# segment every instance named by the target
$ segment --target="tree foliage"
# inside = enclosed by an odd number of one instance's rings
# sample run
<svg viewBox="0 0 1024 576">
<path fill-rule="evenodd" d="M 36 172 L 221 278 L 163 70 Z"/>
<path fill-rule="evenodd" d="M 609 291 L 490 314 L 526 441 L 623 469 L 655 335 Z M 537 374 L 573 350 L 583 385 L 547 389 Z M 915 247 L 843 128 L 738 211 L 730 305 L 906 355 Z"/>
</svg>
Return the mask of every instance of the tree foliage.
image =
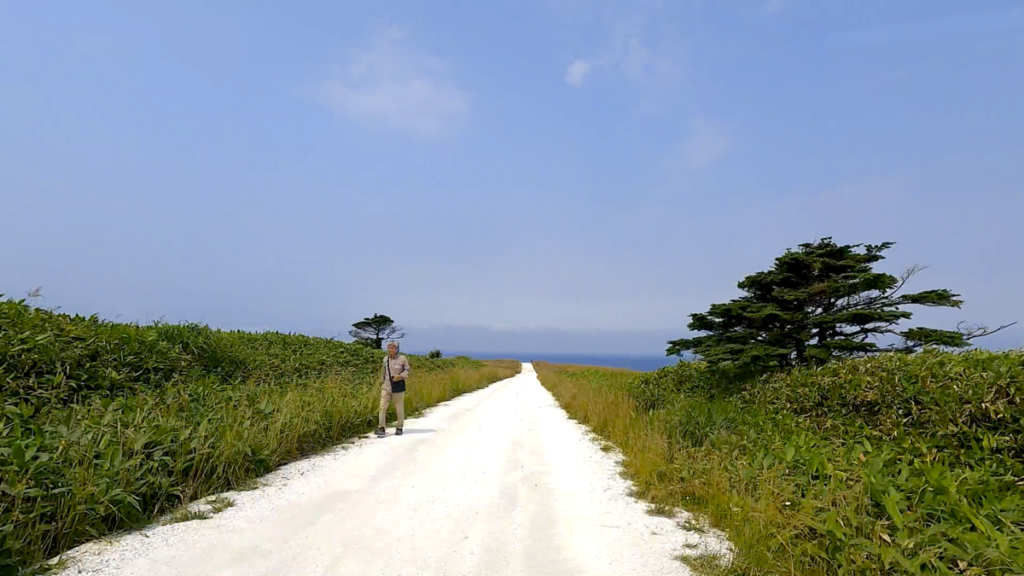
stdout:
<svg viewBox="0 0 1024 576">
<path fill-rule="evenodd" d="M 948 289 L 935 289 L 909 294 L 900 293 L 908 280 L 924 268 L 913 266 L 899 277 L 873 270 L 873 265 L 884 259 L 883 252 L 894 245 L 890 242 L 874 245 L 840 245 L 827 238 L 813 243 L 801 244 L 796 251 L 790 250 L 776 259 L 771 269 L 748 276 L 737 284 L 745 294 L 726 303 L 712 305 L 707 312 L 692 314 L 688 328 L 703 335 L 670 341 L 666 355 L 679 355 L 690 350 L 711 364 L 753 369 L 824 363 L 838 357 L 862 356 L 886 351 L 909 352 L 928 346 L 966 348 L 973 339 L 994 333 L 1013 324 L 992 330 L 979 326 L 965 328 L 962 322 L 955 330 L 916 327 L 900 331 L 896 325 L 913 317 L 907 306 L 944 307 L 960 308 L 964 301 Z M 898 342 L 882 346 L 877 341 L 887 335 Z"/>
<path fill-rule="evenodd" d="M 399 339 L 406 337 L 402 327 L 396 326 L 393 320 L 385 315 L 375 314 L 371 317 L 367 317 L 353 324 L 353 329 L 349 331 L 349 335 L 354 338 L 355 342 L 376 349 L 382 349 L 384 340 Z"/>
</svg>

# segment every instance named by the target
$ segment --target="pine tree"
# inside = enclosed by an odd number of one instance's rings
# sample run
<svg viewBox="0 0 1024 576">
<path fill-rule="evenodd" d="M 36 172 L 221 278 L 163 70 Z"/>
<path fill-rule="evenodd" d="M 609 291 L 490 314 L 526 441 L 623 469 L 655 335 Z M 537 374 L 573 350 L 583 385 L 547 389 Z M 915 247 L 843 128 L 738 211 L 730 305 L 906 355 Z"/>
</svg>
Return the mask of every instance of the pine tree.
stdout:
<svg viewBox="0 0 1024 576">
<path fill-rule="evenodd" d="M 873 270 L 873 265 L 884 259 L 883 252 L 894 245 L 890 242 L 874 245 L 839 245 L 826 238 L 815 243 L 803 244 L 777 258 L 770 270 L 747 276 L 737 286 L 746 294 L 727 303 L 712 305 L 707 312 L 692 314 L 688 329 L 705 335 L 670 341 L 667 355 L 680 355 L 689 350 L 711 364 L 754 369 L 824 363 L 835 358 L 873 354 L 885 351 L 910 352 L 925 346 L 960 348 L 969 346 L 971 340 L 997 332 L 1013 324 L 992 330 L 979 326 L 965 328 L 962 322 L 955 331 L 919 327 L 900 331 L 896 326 L 913 315 L 903 307 L 912 306 L 961 308 L 963 301 L 948 289 L 928 290 L 912 294 L 900 294 L 906 282 L 923 268 L 914 266 L 899 277 Z M 898 336 L 898 341 L 881 347 L 877 341 L 882 336 Z"/>
<path fill-rule="evenodd" d="M 385 315 L 375 314 L 373 316 L 354 323 L 353 329 L 349 331 L 349 335 L 354 338 L 356 343 L 362 344 L 375 349 L 381 349 L 385 339 L 399 339 L 406 336 L 402 327 L 396 326 L 391 318 Z"/>
</svg>

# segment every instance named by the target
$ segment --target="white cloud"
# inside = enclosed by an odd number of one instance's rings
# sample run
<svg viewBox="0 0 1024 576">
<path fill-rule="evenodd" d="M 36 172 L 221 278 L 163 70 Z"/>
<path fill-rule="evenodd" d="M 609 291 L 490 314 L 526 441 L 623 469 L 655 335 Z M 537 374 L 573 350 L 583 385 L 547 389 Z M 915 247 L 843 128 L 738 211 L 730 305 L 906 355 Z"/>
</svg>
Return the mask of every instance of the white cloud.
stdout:
<svg viewBox="0 0 1024 576">
<path fill-rule="evenodd" d="M 648 89 L 665 88 L 676 83 L 681 75 L 682 48 L 669 37 L 651 38 L 643 21 L 629 19 L 616 24 L 609 59 L 610 63 L 630 80 Z"/>
<path fill-rule="evenodd" d="M 434 136 L 445 132 L 462 123 L 469 113 L 471 96 L 447 77 L 448 65 L 443 61 L 412 46 L 405 31 L 397 26 L 376 33 L 369 48 L 352 51 L 347 67 L 339 78 L 326 81 L 320 87 L 319 94 L 323 103 L 339 115 L 366 125 L 383 125 L 419 136 Z"/>
<path fill-rule="evenodd" d="M 732 135 L 732 130 L 730 126 L 714 122 L 698 117 L 693 120 L 691 132 L 687 139 L 680 144 L 676 152 L 670 160 L 674 163 L 679 163 L 691 169 L 703 168 L 723 157 L 731 147 Z"/>
<path fill-rule="evenodd" d="M 589 31 L 585 34 L 589 45 L 594 34 L 588 30 L 596 29 L 599 42 L 588 49 L 593 57 L 575 60 L 567 69 L 566 82 L 577 87 L 582 84 L 585 75 L 599 70 L 617 75 L 639 88 L 642 108 L 655 108 L 656 101 L 662 100 L 682 79 L 686 51 L 678 31 L 678 22 L 669 22 L 665 19 L 663 1 L 641 1 L 607 0 L 599 3 L 555 3 L 554 8 L 574 27 L 581 26 Z"/>
<path fill-rule="evenodd" d="M 591 65 L 587 61 L 581 60 L 576 60 L 569 65 L 566 71 L 565 81 L 571 85 L 577 88 L 581 87 L 585 77 L 591 72 Z"/>
</svg>

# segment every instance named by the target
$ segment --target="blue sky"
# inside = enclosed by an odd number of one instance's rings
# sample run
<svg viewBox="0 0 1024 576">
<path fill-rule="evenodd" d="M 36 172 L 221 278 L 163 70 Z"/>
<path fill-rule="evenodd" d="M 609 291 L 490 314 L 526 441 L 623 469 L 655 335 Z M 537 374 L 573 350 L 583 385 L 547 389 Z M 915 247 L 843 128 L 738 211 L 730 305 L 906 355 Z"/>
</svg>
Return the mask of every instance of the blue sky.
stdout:
<svg viewBox="0 0 1024 576">
<path fill-rule="evenodd" d="M 924 312 L 914 319 L 946 328 L 963 319 L 992 325 L 1024 318 L 1024 190 L 1024 3 L 1013 1 L 859 1 L 779 0 L 691 1 L 542 0 L 522 2 L 69 2 L 0 4 L 0 183 L 4 216 L 0 232 L 0 293 L 18 297 L 43 285 L 44 305 L 127 320 L 196 320 L 228 328 L 344 334 L 352 321 L 378 311 L 408 327 L 407 349 L 662 354 L 665 339 L 684 335 L 688 315 L 734 296 L 739 278 L 767 267 L 785 248 L 826 236 L 850 243 L 896 241 L 882 269 L 897 273 L 910 264 L 930 265 L 911 288 L 947 287 L 965 296 L 964 309 Z M 1024 345 L 1024 328 L 1013 328 L 991 341 L 998 346 Z"/>
</svg>

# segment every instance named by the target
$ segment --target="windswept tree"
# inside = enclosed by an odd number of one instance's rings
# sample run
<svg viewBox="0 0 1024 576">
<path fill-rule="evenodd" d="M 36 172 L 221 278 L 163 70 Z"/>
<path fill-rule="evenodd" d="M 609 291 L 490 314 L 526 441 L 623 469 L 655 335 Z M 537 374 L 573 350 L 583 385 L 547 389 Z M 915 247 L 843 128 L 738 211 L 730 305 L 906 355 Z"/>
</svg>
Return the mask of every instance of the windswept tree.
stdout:
<svg viewBox="0 0 1024 576">
<path fill-rule="evenodd" d="M 963 322 L 954 330 L 917 327 L 899 331 L 897 324 L 912 317 L 906 306 L 945 307 L 960 308 L 964 301 L 948 289 L 938 289 L 909 294 L 900 293 L 908 280 L 924 268 L 911 267 L 899 277 L 873 270 L 873 265 L 884 259 L 883 252 L 894 245 L 890 242 L 874 245 L 839 245 L 826 238 L 815 243 L 803 244 L 777 258 L 770 270 L 748 276 L 737 285 L 746 294 L 727 303 L 712 305 L 707 312 L 692 314 L 688 328 L 703 335 L 670 341 L 666 355 L 681 355 L 685 352 L 692 352 L 711 364 L 751 369 L 825 363 L 835 358 L 868 355 L 886 351 L 911 352 L 926 346 L 966 348 L 973 339 L 995 333 L 1013 324 L 990 330 L 982 326 L 966 326 Z M 879 345 L 886 338 L 891 343 Z"/>
<path fill-rule="evenodd" d="M 354 338 L 356 343 L 362 344 L 375 349 L 382 349 L 384 340 L 396 340 L 406 337 L 402 327 L 396 326 L 391 318 L 385 315 L 375 314 L 373 316 L 354 323 L 353 329 L 349 331 L 349 335 Z"/>
</svg>

